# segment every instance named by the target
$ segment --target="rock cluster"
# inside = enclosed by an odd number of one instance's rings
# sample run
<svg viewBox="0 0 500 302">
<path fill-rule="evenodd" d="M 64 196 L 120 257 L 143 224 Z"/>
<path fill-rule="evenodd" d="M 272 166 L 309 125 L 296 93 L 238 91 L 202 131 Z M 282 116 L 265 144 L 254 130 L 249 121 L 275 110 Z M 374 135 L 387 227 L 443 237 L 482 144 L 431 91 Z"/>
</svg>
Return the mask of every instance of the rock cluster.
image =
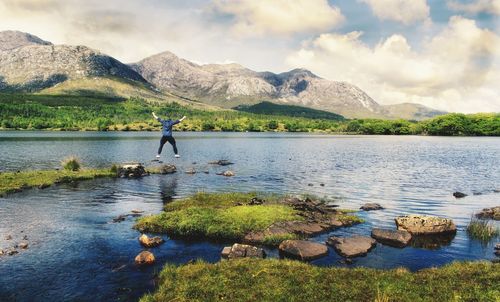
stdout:
<svg viewBox="0 0 500 302">
<path fill-rule="evenodd" d="M 149 175 L 149 174 L 145 169 L 143 165 L 139 163 L 131 163 L 127 164 L 124 164 L 118 167 L 117 172 L 117 176 L 123 178 L 138 178 Z"/>
<path fill-rule="evenodd" d="M 284 240 L 279 246 L 279 251 L 281 256 L 295 259 L 304 260 L 313 260 L 328 255 L 328 249 L 326 245 L 314 242 L 303 240 Z"/>
<path fill-rule="evenodd" d="M 261 248 L 249 245 L 236 243 L 231 246 L 224 247 L 221 253 L 221 257 L 225 259 L 244 258 L 265 258 L 267 253 Z"/>
</svg>

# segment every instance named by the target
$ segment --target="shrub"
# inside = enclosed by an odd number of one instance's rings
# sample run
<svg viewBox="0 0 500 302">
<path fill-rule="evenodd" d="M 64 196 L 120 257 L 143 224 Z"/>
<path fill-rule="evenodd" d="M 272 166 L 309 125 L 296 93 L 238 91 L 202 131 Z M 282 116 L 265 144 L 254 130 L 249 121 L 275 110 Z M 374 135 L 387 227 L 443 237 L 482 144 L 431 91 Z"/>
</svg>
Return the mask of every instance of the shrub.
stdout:
<svg viewBox="0 0 500 302">
<path fill-rule="evenodd" d="M 72 171 L 79 171 L 81 167 L 81 164 L 79 159 L 78 158 L 74 156 L 71 156 L 66 158 L 62 161 L 62 165 L 65 170 Z"/>
</svg>

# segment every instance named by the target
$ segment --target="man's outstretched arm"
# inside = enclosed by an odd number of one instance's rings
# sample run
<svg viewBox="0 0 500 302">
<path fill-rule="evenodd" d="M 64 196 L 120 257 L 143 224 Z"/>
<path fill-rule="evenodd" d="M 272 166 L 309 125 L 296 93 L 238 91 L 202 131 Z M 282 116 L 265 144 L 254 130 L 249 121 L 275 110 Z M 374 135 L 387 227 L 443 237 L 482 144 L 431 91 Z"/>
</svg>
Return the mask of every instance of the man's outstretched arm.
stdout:
<svg viewBox="0 0 500 302">
<path fill-rule="evenodd" d="M 173 123 L 174 125 L 179 123 L 183 121 L 185 118 L 186 120 L 186 116 L 183 116 L 182 118 L 178 120 Z"/>
<path fill-rule="evenodd" d="M 155 113 L 156 112 L 152 112 L 152 114 L 154 118 L 155 119 L 159 121 L 160 122 L 161 122 L 161 118 L 158 117 Z"/>
</svg>

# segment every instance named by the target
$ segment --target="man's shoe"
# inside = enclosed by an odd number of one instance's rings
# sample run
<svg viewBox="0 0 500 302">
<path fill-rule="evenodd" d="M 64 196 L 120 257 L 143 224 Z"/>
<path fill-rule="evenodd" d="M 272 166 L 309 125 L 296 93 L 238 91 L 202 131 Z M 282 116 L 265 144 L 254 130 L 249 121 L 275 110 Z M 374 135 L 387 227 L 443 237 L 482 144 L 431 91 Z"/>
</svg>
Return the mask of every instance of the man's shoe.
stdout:
<svg viewBox="0 0 500 302">
<path fill-rule="evenodd" d="M 181 155 L 177 154 L 176 153 L 175 158 L 180 158 L 180 156 Z"/>
</svg>

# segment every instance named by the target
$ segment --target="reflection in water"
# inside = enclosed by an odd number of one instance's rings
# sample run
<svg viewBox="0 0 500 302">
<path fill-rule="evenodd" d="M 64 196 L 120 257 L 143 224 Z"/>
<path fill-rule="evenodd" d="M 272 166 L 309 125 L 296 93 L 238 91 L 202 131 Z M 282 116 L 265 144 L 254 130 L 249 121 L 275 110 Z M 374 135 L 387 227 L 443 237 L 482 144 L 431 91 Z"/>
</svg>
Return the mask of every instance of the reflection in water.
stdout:
<svg viewBox="0 0 500 302">
<path fill-rule="evenodd" d="M 410 245 L 417 248 L 422 248 L 434 250 L 437 250 L 444 246 L 449 246 L 457 233 L 453 232 L 451 233 L 435 235 L 416 235 L 412 236 L 412 241 L 411 239 Z"/>
<path fill-rule="evenodd" d="M 356 213 L 367 222 L 350 228 L 343 228 L 315 237 L 313 241 L 324 242 L 330 236 L 369 235 L 374 227 L 395 229 L 394 218 L 400 215 L 415 214 L 437 215 L 452 218 L 458 229 L 456 236 L 433 242 L 417 240 L 413 246 L 400 249 L 379 244 L 365 257 L 355 259 L 353 264 L 347 264 L 332 249 L 327 257 L 312 261 L 316 265 L 363 266 L 382 268 L 406 267 L 412 270 L 445 264 L 455 260 L 493 259 L 493 241 L 485 245 L 468 238 L 465 229 L 472 213 L 487 207 L 497 206 L 500 194 L 493 191 L 500 188 L 500 138 L 479 138 L 331 136 L 302 134 L 180 133 L 177 140 L 182 157 L 174 160 L 171 153 L 165 151 L 163 161 L 176 163 L 178 173 L 170 175 L 154 175 L 137 180 L 119 179 L 102 179 L 23 192 L 0 199 L 0 248 L 4 249 L 18 242 L 27 234 L 30 247 L 16 256 L 0 257 L 0 301 L 20 300 L 41 301 L 54 300 L 105 301 L 127 300 L 134 301 L 145 292 L 153 289 L 155 275 L 165 263 L 181 263 L 200 258 L 210 262 L 220 261 L 219 253 L 226 243 L 178 240 L 164 236 L 166 243 L 152 250 L 158 262 L 152 267 L 137 268 L 132 261 L 142 249 L 137 240 L 139 233 L 132 228 L 135 219 L 129 216 L 119 223 L 113 223 L 113 218 L 129 214 L 135 209 L 144 211 L 144 215 L 159 213 L 166 202 L 200 191 L 256 191 L 298 194 L 312 194 L 333 200 L 340 208 L 355 209 L 368 202 L 379 202 L 385 210 Z M 157 147 L 158 133 L 36 132 L 0 132 L 0 170 L 57 168 L 61 158 L 71 154 L 78 155 L 86 166 L 108 167 L 113 163 L 138 160 L 150 165 Z M 229 167 L 208 165 L 209 161 L 224 158 L 236 163 L 229 168 L 237 174 L 230 178 L 215 175 Z M 456 199 L 450 194 L 455 191 L 470 193 L 466 198 Z M 278 251 L 265 249 L 269 257 L 278 257 Z M 188 175 L 183 172 L 191 168 L 203 173 Z M 6 233 L 14 236 L 12 241 L 3 240 Z"/>
</svg>

